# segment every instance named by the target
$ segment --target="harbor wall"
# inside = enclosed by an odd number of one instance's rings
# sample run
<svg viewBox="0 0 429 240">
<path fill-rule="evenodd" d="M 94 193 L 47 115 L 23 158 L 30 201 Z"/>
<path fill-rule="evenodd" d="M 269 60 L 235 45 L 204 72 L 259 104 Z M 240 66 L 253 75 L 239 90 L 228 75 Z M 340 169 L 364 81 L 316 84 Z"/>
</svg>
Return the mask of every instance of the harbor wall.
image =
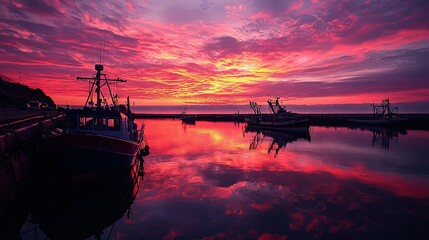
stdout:
<svg viewBox="0 0 429 240">
<path fill-rule="evenodd" d="M 362 119 L 369 118 L 373 115 L 369 114 L 299 114 L 300 117 L 308 118 L 311 126 L 346 126 L 353 125 L 347 120 L 352 119 Z M 245 122 L 245 118 L 250 118 L 253 114 L 192 114 L 197 117 L 196 120 L 199 121 L 224 121 Z M 401 117 L 407 118 L 407 123 L 401 126 L 402 127 L 412 129 L 422 129 L 429 130 L 429 114 L 401 114 Z M 135 114 L 135 118 L 150 119 L 160 119 L 165 118 L 176 119 L 180 119 L 181 114 Z"/>
<path fill-rule="evenodd" d="M 0 157 L 4 158 L 3 157 L 13 151 L 17 149 L 21 146 L 25 144 L 29 144 L 39 142 L 44 135 L 49 134 L 52 129 L 64 119 L 64 115 L 60 114 L 46 119 L 42 119 L 35 121 L 37 122 L 32 121 L 28 123 L 24 123 L 19 126 L 12 129 L 3 129 L 2 134 L 0 131 Z"/>
</svg>

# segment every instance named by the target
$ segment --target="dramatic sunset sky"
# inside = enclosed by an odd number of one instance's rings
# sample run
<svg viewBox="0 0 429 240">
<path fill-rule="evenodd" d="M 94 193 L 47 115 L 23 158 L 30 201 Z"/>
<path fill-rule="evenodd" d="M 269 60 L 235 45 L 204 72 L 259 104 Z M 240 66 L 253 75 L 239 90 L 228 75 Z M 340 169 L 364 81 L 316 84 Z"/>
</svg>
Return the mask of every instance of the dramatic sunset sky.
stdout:
<svg viewBox="0 0 429 240">
<path fill-rule="evenodd" d="M 0 0 L 0 74 L 30 86 L 41 88 L 59 104 L 84 104 L 88 87 L 87 83 L 76 80 L 76 76 L 89 77 L 95 73 L 94 66 L 99 60 L 100 50 L 104 42 L 104 59 L 105 73 L 112 78 L 121 77 L 129 82 L 114 87 L 123 102 L 128 94 L 136 105 L 246 105 L 250 99 L 263 104 L 270 97 L 279 95 L 285 104 L 298 105 L 341 104 L 360 104 L 378 102 L 389 96 L 392 102 L 412 104 L 428 109 L 429 97 L 429 0 L 404 0 L 331 0 L 327 1 L 315 0 L 178 0 L 174 1 L 136 0 L 117 1 L 57 0 Z"/>
</svg>

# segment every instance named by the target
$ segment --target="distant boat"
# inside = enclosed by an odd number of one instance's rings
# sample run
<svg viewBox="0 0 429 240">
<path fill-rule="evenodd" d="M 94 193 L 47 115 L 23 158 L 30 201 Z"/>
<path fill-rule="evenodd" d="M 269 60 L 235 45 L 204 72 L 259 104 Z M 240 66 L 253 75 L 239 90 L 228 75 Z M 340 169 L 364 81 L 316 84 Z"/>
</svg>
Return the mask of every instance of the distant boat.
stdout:
<svg viewBox="0 0 429 240">
<path fill-rule="evenodd" d="M 187 114 L 186 111 L 186 107 L 182 112 L 180 117 L 183 123 L 188 124 L 195 124 L 197 117 L 196 115 Z"/>
<path fill-rule="evenodd" d="M 148 146 L 144 140 L 144 126 L 139 129 L 134 121 L 129 102 L 129 97 L 127 100 L 127 105 L 119 105 L 117 95 L 112 95 L 110 84 L 120 82 L 127 82 L 119 78 L 115 79 L 109 79 L 102 73 L 103 69 L 103 65 L 97 63 L 95 66 L 96 73 L 94 77 L 90 78 L 77 77 L 78 80 L 90 81 L 90 90 L 85 105 L 82 109 L 74 109 L 66 110 L 66 122 L 67 126 L 63 134 L 58 135 L 47 138 L 44 142 L 45 149 L 51 152 L 57 160 L 54 161 L 62 164 L 64 173 L 70 175 L 74 179 L 81 179 L 114 173 L 122 170 L 129 169 L 133 166 L 138 156 L 148 151 Z M 107 95 L 103 95 L 102 89 L 108 88 Z M 108 104 L 106 97 L 111 98 L 111 105 Z M 95 96 L 96 100 L 95 104 L 91 99 Z"/>
<path fill-rule="evenodd" d="M 403 124 L 407 122 L 407 118 L 403 118 L 399 116 L 397 107 L 391 107 L 390 101 L 388 98 L 382 100 L 381 104 L 371 104 L 371 105 L 373 109 L 373 113 L 371 117 L 366 119 L 349 119 L 347 120 L 351 123 L 357 124 L 372 125 L 398 125 Z"/>
<path fill-rule="evenodd" d="M 260 106 L 255 102 L 250 102 L 250 105 L 254 111 L 254 115 L 244 120 L 248 126 L 264 129 L 268 129 L 290 131 L 308 131 L 309 127 L 309 119 L 299 117 L 298 114 L 286 110 L 285 107 L 280 104 L 279 97 L 274 100 L 268 100 L 269 109 L 271 110 L 272 114 L 267 114 L 265 115 L 261 113 Z"/>
</svg>

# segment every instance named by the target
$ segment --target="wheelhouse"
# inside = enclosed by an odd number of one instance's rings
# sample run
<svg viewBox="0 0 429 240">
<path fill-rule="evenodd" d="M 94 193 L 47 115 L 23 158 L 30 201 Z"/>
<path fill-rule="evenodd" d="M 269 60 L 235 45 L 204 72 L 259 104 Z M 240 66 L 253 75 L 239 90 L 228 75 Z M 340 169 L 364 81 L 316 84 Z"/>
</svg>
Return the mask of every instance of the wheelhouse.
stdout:
<svg viewBox="0 0 429 240">
<path fill-rule="evenodd" d="M 98 134 L 128 139 L 130 138 L 129 134 L 128 117 L 124 114 L 120 112 L 112 110 L 107 109 L 102 111 L 91 109 L 84 109 L 82 110 L 68 110 L 67 115 L 67 129 L 68 131 L 84 133 Z"/>
</svg>

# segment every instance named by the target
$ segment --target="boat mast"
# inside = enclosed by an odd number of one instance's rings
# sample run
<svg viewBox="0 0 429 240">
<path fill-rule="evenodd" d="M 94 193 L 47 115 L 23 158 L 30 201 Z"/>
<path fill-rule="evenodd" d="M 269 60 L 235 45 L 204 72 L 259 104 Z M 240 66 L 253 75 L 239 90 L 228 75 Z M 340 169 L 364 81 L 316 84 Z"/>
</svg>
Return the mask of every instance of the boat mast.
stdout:
<svg viewBox="0 0 429 240">
<path fill-rule="evenodd" d="M 77 80 L 81 80 L 88 81 L 93 84 L 92 85 L 89 92 L 87 99 L 85 103 L 85 107 L 87 107 L 90 98 L 93 92 L 93 91 L 97 92 L 96 93 L 97 100 L 96 101 L 96 108 L 102 108 L 102 100 L 105 99 L 103 94 L 102 91 L 102 87 L 106 85 L 107 85 L 108 91 L 110 96 L 112 100 L 113 106 L 116 107 L 117 103 L 115 98 L 112 93 L 110 87 L 109 82 L 125 82 L 127 81 L 119 78 L 115 79 L 108 79 L 105 74 L 101 73 L 104 69 L 103 65 L 101 64 L 95 64 L 95 69 L 97 72 L 95 76 L 96 77 L 89 78 L 81 77 L 77 77 Z M 95 86 L 95 90 L 94 89 L 94 85 Z"/>
<path fill-rule="evenodd" d="M 103 69 L 103 65 L 99 64 L 96 64 L 95 66 L 95 70 L 97 70 L 96 76 L 95 78 L 96 88 L 95 92 L 96 90 L 97 98 L 96 108 L 101 108 L 101 96 L 100 98 L 101 90 L 101 83 L 100 78 L 101 72 Z"/>
<path fill-rule="evenodd" d="M 276 114 L 277 113 L 276 109 L 275 109 L 273 104 L 272 101 L 273 100 L 268 100 L 267 102 L 271 111 L 274 113 L 272 114 Z"/>
<path fill-rule="evenodd" d="M 392 108 L 390 104 L 390 102 L 389 98 L 385 99 L 382 99 L 381 104 L 377 105 L 373 103 L 374 104 L 369 104 L 372 106 L 373 110 L 373 115 L 374 117 L 385 118 L 390 118 L 398 114 L 398 108 L 397 106 Z"/>
<path fill-rule="evenodd" d="M 271 99 L 267 101 L 268 104 L 270 109 L 273 113 L 274 114 L 278 114 L 282 112 L 285 112 L 285 108 L 281 105 L 279 99 L 281 97 L 277 97 L 274 103 L 274 100 L 271 100 Z"/>
<path fill-rule="evenodd" d="M 261 109 L 260 105 L 259 105 L 255 102 L 250 101 L 249 103 L 252 109 L 256 115 L 260 115 L 261 113 Z"/>
</svg>

